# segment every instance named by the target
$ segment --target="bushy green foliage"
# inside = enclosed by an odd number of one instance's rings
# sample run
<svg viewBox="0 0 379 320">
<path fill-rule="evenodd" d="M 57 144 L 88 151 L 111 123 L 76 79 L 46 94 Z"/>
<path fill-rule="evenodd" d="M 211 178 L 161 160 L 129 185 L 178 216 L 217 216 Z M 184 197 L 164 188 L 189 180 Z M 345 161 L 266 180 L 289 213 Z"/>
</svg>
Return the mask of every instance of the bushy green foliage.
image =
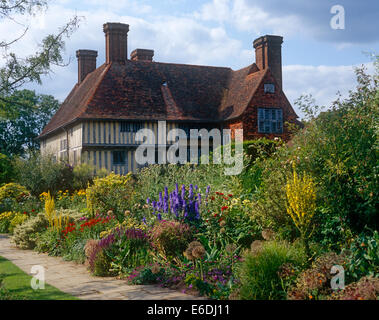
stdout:
<svg viewBox="0 0 379 320">
<path fill-rule="evenodd" d="M 16 226 L 21 225 L 24 221 L 28 219 L 28 216 L 24 214 L 18 213 L 11 219 L 9 226 L 9 233 L 11 233 L 12 234 Z"/>
<path fill-rule="evenodd" d="M 8 211 L 0 214 L 0 233 L 8 233 L 12 219 L 17 215 L 17 212 L 13 211 Z"/>
<path fill-rule="evenodd" d="M 110 272 L 111 266 L 111 261 L 109 257 L 105 254 L 104 250 L 100 250 L 96 255 L 94 262 L 93 275 L 98 276 L 108 276 L 112 273 Z"/>
<path fill-rule="evenodd" d="M 22 249 L 32 249 L 35 247 L 37 239 L 39 238 L 39 233 L 45 230 L 48 226 L 48 222 L 44 214 L 40 213 L 35 217 L 29 219 L 22 224 L 17 226 L 14 230 L 11 240 L 16 246 Z"/>
<path fill-rule="evenodd" d="M 364 233 L 357 237 L 351 245 L 350 250 L 349 261 L 347 264 L 347 275 L 350 281 L 353 280 L 357 280 L 365 276 L 379 277 L 379 234 L 377 230 L 376 231 Z"/>
<path fill-rule="evenodd" d="M 112 173 L 102 178 L 98 177 L 94 180 L 93 185 L 89 186 L 86 191 L 90 211 L 97 210 L 103 213 L 107 213 L 110 209 L 115 214 L 117 219 L 122 222 L 125 210 L 130 209 L 130 203 L 133 191 L 133 184 L 134 180 L 130 173 L 125 176 L 123 176 Z"/>
<path fill-rule="evenodd" d="M 240 299 L 268 300 L 284 299 L 286 295 L 283 289 L 281 280 L 279 276 L 279 271 L 281 266 L 289 263 L 298 266 L 302 265 L 306 260 L 304 249 L 284 242 L 269 241 L 264 243 L 260 249 L 253 252 L 247 252 L 244 257 L 244 260 L 239 270 L 239 275 L 241 283 L 240 292 Z"/>
<path fill-rule="evenodd" d="M 118 229 L 113 233 L 102 239 L 98 243 L 100 248 L 108 258 L 107 261 L 111 261 L 111 268 L 109 269 L 112 273 L 121 274 L 127 274 L 133 269 L 147 264 L 152 261 L 152 256 L 150 253 L 151 245 L 147 234 L 143 230 L 132 228 L 130 229 Z"/>
<path fill-rule="evenodd" d="M 27 151 L 38 150 L 40 146 L 37 137 L 59 107 L 59 102 L 50 95 L 36 94 L 35 91 L 27 90 L 20 90 L 13 93 L 14 94 L 7 99 L 19 102 L 16 109 L 9 103 L 9 110 L 4 118 L 0 116 L 0 151 L 10 156 L 18 155 L 23 156 Z"/>
<path fill-rule="evenodd" d="M 73 184 L 73 188 L 76 190 L 85 189 L 88 187 L 88 184 L 92 184 L 93 180 L 95 177 L 94 169 L 95 169 L 93 166 L 87 163 L 82 163 L 80 164 L 75 166 L 73 170 L 74 178 Z"/>
<path fill-rule="evenodd" d="M 238 193 L 241 189 L 241 183 L 237 176 L 225 176 L 223 166 L 210 164 L 211 165 L 190 165 L 192 164 L 178 165 L 169 164 L 167 165 L 154 165 L 141 169 L 137 175 L 137 182 L 135 188 L 135 194 L 134 201 L 144 205 L 146 200 L 153 195 L 158 195 L 167 186 L 169 190 L 173 190 L 176 183 L 187 185 L 193 184 L 198 186 L 200 190 L 206 190 L 207 186 L 211 185 L 213 190 L 216 190 L 227 193 L 236 191 Z"/>
<path fill-rule="evenodd" d="M 25 159 L 19 158 L 15 160 L 16 180 L 30 191 L 34 196 L 38 197 L 43 192 L 49 191 L 54 195 L 59 190 L 72 190 L 73 172 L 73 168 L 64 162 L 54 160 L 53 155 L 45 155 L 43 156 L 38 152 L 31 154 L 29 158 Z"/>
<path fill-rule="evenodd" d="M 51 248 L 52 246 L 46 244 L 42 245 L 42 243 L 46 240 L 50 241 L 52 236 L 48 239 L 48 236 L 44 237 L 40 235 L 49 228 L 49 223 L 44 213 L 40 213 L 33 217 L 29 218 L 21 224 L 15 227 L 11 241 L 16 244 L 16 246 L 22 249 L 34 249 L 39 242 L 39 247 L 47 248 Z M 61 209 L 57 211 L 57 215 L 62 215 L 63 218 L 67 218 L 69 222 L 76 221 L 83 215 L 75 210 Z M 55 235 L 57 241 L 60 237 L 58 231 Z M 45 249 L 40 251 L 46 252 L 49 250 Z"/>
<path fill-rule="evenodd" d="M 12 181 L 14 177 L 14 169 L 10 158 L 4 154 L 0 153 L 0 186 L 3 184 L 8 183 Z"/>
<path fill-rule="evenodd" d="M 317 198 L 317 203 L 315 217 L 315 231 L 312 237 L 312 241 L 316 241 L 328 248 L 339 250 L 348 243 L 352 235 L 363 232 L 365 225 L 377 230 L 379 218 L 377 209 L 378 189 L 378 164 L 377 160 L 378 146 L 378 134 L 377 125 L 379 117 L 378 70 L 376 75 L 372 76 L 365 74 L 364 70 L 358 69 L 357 74 L 358 85 L 356 90 L 350 92 L 350 97 L 343 101 L 337 100 L 330 110 L 323 112 L 316 117 L 314 114 L 318 107 L 312 105 L 311 99 L 304 97 L 297 102 L 302 110 L 308 115 L 308 121 L 303 130 L 296 134 L 290 143 L 277 149 L 271 156 L 263 161 L 257 160 L 249 169 L 253 176 L 259 177 L 258 188 L 251 194 L 256 203 L 252 215 L 267 216 L 269 225 L 277 231 L 283 238 L 292 239 L 299 235 L 291 225 L 289 217 L 286 213 L 286 201 L 284 187 L 289 175 L 291 163 L 295 161 L 299 172 L 311 175 L 315 182 Z"/>
<path fill-rule="evenodd" d="M 28 190 L 24 187 L 23 186 L 16 183 L 9 183 L 0 187 L 0 212 L 16 210 L 19 208 L 16 208 L 19 204 L 24 202 L 28 198 L 29 194 Z"/>
</svg>

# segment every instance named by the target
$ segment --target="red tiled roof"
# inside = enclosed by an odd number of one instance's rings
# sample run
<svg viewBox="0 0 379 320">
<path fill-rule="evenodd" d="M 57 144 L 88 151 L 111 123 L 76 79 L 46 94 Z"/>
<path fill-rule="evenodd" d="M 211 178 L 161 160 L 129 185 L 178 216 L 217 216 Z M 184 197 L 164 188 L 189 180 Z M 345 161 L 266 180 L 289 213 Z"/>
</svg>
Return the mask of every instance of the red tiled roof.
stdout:
<svg viewBox="0 0 379 320">
<path fill-rule="evenodd" d="M 228 68 L 149 62 L 128 60 L 123 64 L 116 63 L 104 64 L 88 75 L 82 83 L 76 85 L 41 134 L 40 138 L 78 119 L 110 119 L 143 120 L 212 121 L 228 120 L 239 116 L 244 111 L 267 71 L 259 71 L 255 64 L 237 71 Z"/>
</svg>

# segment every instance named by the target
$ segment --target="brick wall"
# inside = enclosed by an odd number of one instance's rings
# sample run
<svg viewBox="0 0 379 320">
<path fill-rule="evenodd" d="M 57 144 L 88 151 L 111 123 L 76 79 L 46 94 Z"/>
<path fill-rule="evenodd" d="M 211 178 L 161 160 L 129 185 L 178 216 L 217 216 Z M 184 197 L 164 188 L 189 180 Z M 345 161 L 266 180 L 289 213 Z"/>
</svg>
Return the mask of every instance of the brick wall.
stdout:
<svg viewBox="0 0 379 320">
<path fill-rule="evenodd" d="M 294 123 L 297 117 L 290 104 L 281 90 L 279 90 L 277 83 L 271 74 L 272 73 L 267 73 L 267 74 L 255 93 L 249 105 L 241 117 L 227 123 L 226 127 L 232 130 L 232 138 L 234 138 L 234 134 L 233 129 L 237 129 L 243 128 L 244 132 L 244 140 L 249 140 L 264 137 L 271 139 L 277 137 L 281 137 L 284 141 L 288 141 L 290 139 L 290 135 L 284 122 Z M 258 107 L 270 108 L 271 107 L 276 108 L 280 107 L 283 111 L 283 134 L 268 134 L 258 133 Z M 264 83 L 275 83 L 275 93 L 264 93 Z"/>
</svg>

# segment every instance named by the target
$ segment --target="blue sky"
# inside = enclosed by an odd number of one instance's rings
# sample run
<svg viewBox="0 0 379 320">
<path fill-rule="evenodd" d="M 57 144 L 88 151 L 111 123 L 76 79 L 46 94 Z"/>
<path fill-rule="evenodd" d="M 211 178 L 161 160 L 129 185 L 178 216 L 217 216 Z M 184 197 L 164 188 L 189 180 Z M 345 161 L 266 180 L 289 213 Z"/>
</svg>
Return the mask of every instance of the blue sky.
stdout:
<svg viewBox="0 0 379 320">
<path fill-rule="evenodd" d="M 52 94 L 62 101 L 67 95 L 77 80 L 77 68 L 75 54 L 76 49 L 90 49 L 99 50 L 98 66 L 104 62 L 104 52 L 105 42 L 101 24 L 107 22 L 121 22 L 129 24 L 128 47 L 129 54 L 135 48 L 155 49 L 155 61 L 210 65 L 231 67 L 236 70 L 254 62 L 255 58 L 252 44 L 253 40 L 264 34 L 276 34 L 285 37 L 282 49 L 283 73 L 283 88 L 292 104 L 302 94 L 311 92 L 319 104 L 328 105 L 336 96 L 338 90 L 344 95 L 355 86 L 353 66 L 364 64 L 372 71 L 370 59 L 364 52 L 379 53 L 379 0 L 320 0 L 316 1 L 302 0 L 162 0 L 120 0 L 116 1 L 100 0 L 55 0 L 49 2 L 49 9 L 26 21 L 23 16 L 14 18 L 29 26 L 29 33 L 11 49 L 17 53 L 26 55 L 33 52 L 36 43 L 46 34 L 54 32 L 75 14 L 84 17 L 79 28 L 66 44 L 65 60 L 70 62 L 69 66 L 64 68 L 54 68 L 54 73 L 45 78 L 42 86 L 33 85 L 29 86 L 38 92 Z M 345 30 L 333 30 L 330 26 L 330 21 L 334 15 L 330 11 L 333 5 L 341 5 L 345 11 Z M 10 39 L 17 34 L 21 27 L 11 21 L 0 20 L 0 34 Z"/>
</svg>

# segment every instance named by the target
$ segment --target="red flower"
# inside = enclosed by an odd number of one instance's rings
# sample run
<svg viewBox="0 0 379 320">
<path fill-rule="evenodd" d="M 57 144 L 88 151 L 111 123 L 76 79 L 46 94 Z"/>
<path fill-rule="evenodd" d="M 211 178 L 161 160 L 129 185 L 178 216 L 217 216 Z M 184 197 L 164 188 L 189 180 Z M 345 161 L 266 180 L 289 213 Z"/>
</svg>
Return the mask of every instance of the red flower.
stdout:
<svg viewBox="0 0 379 320">
<path fill-rule="evenodd" d="M 32 208 L 32 212 L 35 212 L 34 208 L 33 210 Z"/>
<path fill-rule="evenodd" d="M 212 195 L 211 200 L 215 200 L 215 197 L 213 196 Z"/>
<path fill-rule="evenodd" d="M 231 194 L 227 195 L 230 197 L 233 197 L 233 195 Z"/>
<path fill-rule="evenodd" d="M 227 207 L 229 206 L 224 206 L 220 209 L 223 211 L 229 208 Z"/>
<path fill-rule="evenodd" d="M 27 212 L 25 210 L 23 214 L 27 214 Z"/>
</svg>

